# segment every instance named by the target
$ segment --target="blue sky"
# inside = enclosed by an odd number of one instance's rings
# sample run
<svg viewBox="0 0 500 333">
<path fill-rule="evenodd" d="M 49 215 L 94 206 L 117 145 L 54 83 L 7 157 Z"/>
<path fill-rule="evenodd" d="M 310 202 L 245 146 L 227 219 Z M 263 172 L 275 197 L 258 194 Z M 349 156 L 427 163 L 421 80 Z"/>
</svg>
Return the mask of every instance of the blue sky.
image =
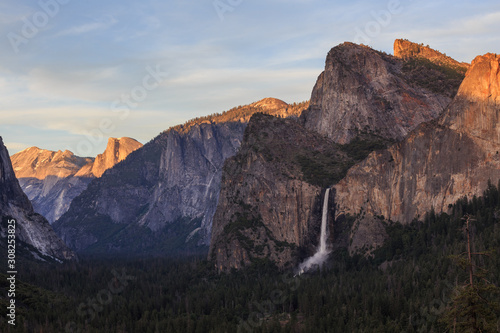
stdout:
<svg viewBox="0 0 500 333">
<path fill-rule="evenodd" d="M 404 38 L 427 44 L 461 61 L 469 62 L 477 55 L 489 52 L 500 53 L 500 4 L 497 0 L 480 2 L 396 0 L 379 1 L 273 0 L 146 0 L 142 1 L 118 0 L 97 1 L 59 0 L 3 0 L 0 4 L 0 132 L 11 154 L 31 146 L 53 150 L 68 149 L 79 155 L 94 156 L 104 150 L 108 137 L 129 136 L 145 143 L 167 128 L 195 117 L 223 111 L 239 105 L 248 104 L 266 97 L 276 97 L 290 103 L 309 99 L 312 88 L 323 68 L 326 55 L 331 48 L 345 41 L 363 42 L 377 49 L 392 53 L 393 39 Z"/>
</svg>

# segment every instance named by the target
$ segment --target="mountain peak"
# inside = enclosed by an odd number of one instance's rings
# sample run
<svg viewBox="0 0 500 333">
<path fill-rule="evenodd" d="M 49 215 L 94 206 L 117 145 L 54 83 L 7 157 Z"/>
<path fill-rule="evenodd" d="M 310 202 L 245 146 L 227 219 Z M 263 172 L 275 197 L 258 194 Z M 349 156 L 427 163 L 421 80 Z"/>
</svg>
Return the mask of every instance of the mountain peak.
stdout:
<svg viewBox="0 0 500 333">
<path fill-rule="evenodd" d="M 440 52 L 422 44 L 418 44 L 404 39 L 396 39 L 394 43 L 394 56 L 405 60 L 415 58 L 424 58 L 434 63 L 441 65 L 446 65 L 451 67 L 456 68 L 468 69 L 470 65 L 467 63 L 459 62 L 444 54 Z"/>
<path fill-rule="evenodd" d="M 143 146 L 142 144 L 134 139 L 126 137 L 119 138 L 109 138 L 107 146 L 105 151 L 97 156 L 95 160 L 84 167 L 75 176 L 86 177 L 94 176 L 99 178 L 107 170 L 111 168 L 116 164 L 124 160 L 129 154 Z"/>
<path fill-rule="evenodd" d="M 471 65 L 453 103 L 446 111 L 441 122 L 442 124 L 460 132 L 465 132 L 473 137 L 492 142 L 500 143 L 500 118 L 499 114 L 500 102 L 500 55 L 490 53 L 476 57 Z"/>
<path fill-rule="evenodd" d="M 488 100 L 497 104 L 500 104 L 500 55 L 489 53 L 481 56 L 477 56 L 473 61 L 469 70 L 458 92 L 458 96 L 463 96 L 480 100 Z"/>
<path fill-rule="evenodd" d="M 289 105 L 287 103 L 279 99 L 273 98 L 265 98 L 257 102 L 250 104 L 250 106 L 259 107 L 260 107 L 266 110 L 272 110 L 285 108 Z"/>
<path fill-rule="evenodd" d="M 11 161 L 21 187 L 31 201 L 36 212 L 45 216 L 51 223 L 58 219 L 68 208 L 72 200 L 82 192 L 93 178 L 101 176 L 105 171 L 124 159 L 133 151 L 143 146 L 132 138 L 109 138 L 106 150 L 103 154 L 98 155 L 96 159 L 76 156 L 69 150 L 50 151 L 34 147 L 26 149 L 12 156 Z"/>
</svg>

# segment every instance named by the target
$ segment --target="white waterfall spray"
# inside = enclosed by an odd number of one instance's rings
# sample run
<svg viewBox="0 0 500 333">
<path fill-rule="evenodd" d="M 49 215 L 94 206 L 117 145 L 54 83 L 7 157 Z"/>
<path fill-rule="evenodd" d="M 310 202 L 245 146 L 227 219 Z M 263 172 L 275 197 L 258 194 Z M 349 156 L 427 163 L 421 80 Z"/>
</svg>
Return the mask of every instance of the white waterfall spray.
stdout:
<svg viewBox="0 0 500 333">
<path fill-rule="evenodd" d="M 326 245 L 327 237 L 328 208 L 328 205 L 330 188 L 327 188 L 325 192 L 323 204 L 320 242 L 317 252 L 312 256 L 307 259 L 302 263 L 299 266 L 298 274 L 301 274 L 305 272 L 315 266 L 321 266 L 326 260 L 330 251 L 327 248 L 327 243 Z"/>
</svg>

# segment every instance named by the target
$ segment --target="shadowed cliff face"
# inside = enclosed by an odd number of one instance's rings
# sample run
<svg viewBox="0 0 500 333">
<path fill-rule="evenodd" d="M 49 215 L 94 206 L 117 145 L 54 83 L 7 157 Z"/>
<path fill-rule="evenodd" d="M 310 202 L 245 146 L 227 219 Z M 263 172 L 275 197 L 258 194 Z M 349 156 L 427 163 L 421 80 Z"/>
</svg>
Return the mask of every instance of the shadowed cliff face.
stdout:
<svg viewBox="0 0 500 333">
<path fill-rule="evenodd" d="M 420 126 L 408 138 L 384 151 L 372 153 L 366 160 L 351 169 L 346 177 L 336 187 L 337 216 L 348 214 L 359 216 L 357 226 L 361 228 L 380 229 L 380 221 L 372 217 L 383 215 L 386 219 L 407 223 L 433 209 L 437 212 L 447 211 L 449 205 L 465 195 L 469 197 L 483 193 L 489 181 L 496 183 L 500 178 L 500 142 L 498 116 L 500 111 L 499 88 L 499 69 L 500 57 L 492 54 L 476 57 L 469 69 L 456 97 L 440 119 Z M 353 228 L 351 252 L 360 248 L 380 245 L 381 237 L 375 241 L 368 235 L 361 237 Z"/>
<path fill-rule="evenodd" d="M 250 264 L 253 260 L 266 258 L 276 263 L 279 268 L 289 267 L 297 261 L 297 252 L 301 247 L 314 252 L 314 244 L 318 244 L 318 238 L 321 219 L 321 203 L 322 187 L 307 181 L 309 171 L 301 162 L 317 160 L 318 165 L 324 158 L 331 172 L 342 173 L 343 166 L 341 161 L 348 161 L 347 154 L 341 151 L 337 145 L 314 132 L 308 131 L 295 120 L 277 118 L 261 114 L 253 116 L 246 130 L 241 149 L 237 155 L 227 160 L 224 166 L 219 203 L 214 218 L 209 256 L 219 271 L 226 271 L 232 268 L 240 268 Z M 314 172 L 322 172 L 319 166 Z"/>
<path fill-rule="evenodd" d="M 31 252 L 33 256 L 38 257 L 39 255 L 48 256 L 61 260 L 72 259 L 75 257 L 73 252 L 67 248 L 65 244 L 59 239 L 45 218 L 40 215 L 35 213 L 29 200 L 22 190 L 15 176 L 9 156 L 8 152 L 0 137 L 0 209 L 2 221 L 0 228 L 0 232 L 2 235 L 2 243 L 6 238 L 7 233 L 6 222 L 8 218 L 12 218 L 16 219 L 16 236 L 19 241 L 24 242 L 18 244 L 19 247 Z M 28 248 L 23 245 L 32 246 L 35 250 Z M 40 252 L 37 255 L 36 251 Z"/>
<path fill-rule="evenodd" d="M 94 182 L 78 197 L 74 200 L 69 211 L 55 223 L 55 229 L 70 247 L 82 252 L 103 253 L 110 251 L 122 254 L 133 253 L 146 253 L 161 254 L 163 247 L 166 254 L 177 251 L 187 251 L 186 247 L 191 247 L 196 251 L 197 243 L 211 225 L 211 218 L 217 202 L 222 164 L 225 159 L 234 154 L 241 141 L 241 137 L 246 124 L 238 122 L 216 124 L 212 123 L 197 124 L 184 131 L 174 129 L 165 132 L 139 150 L 131 154 L 130 158 L 106 173 L 99 180 Z M 188 245 L 188 238 L 191 232 L 192 239 Z M 205 215 L 209 221 L 204 220 Z"/>
<path fill-rule="evenodd" d="M 32 203 L 36 212 L 44 216 L 51 224 L 65 212 L 68 210 L 72 200 L 82 192 L 94 178 L 88 177 L 77 177 L 71 176 L 62 178 L 55 176 L 48 176 L 44 179 L 32 178 L 19 178 L 19 184 Z"/>
<path fill-rule="evenodd" d="M 105 171 L 121 161 L 133 151 L 143 145 L 133 139 L 127 138 L 114 139 L 110 137 L 106 150 L 95 159 L 78 157 L 69 151 L 61 151 L 55 152 L 32 147 L 13 155 L 11 159 L 15 172 L 21 187 L 33 204 L 35 211 L 43 215 L 51 224 L 68 210 L 72 200 L 82 192 L 95 177 L 100 177 Z"/>
<path fill-rule="evenodd" d="M 332 49 L 327 56 L 325 70 L 319 77 L 311 95 L 310 109 L 304 113 L 305 126 L 331 138 L 335 142 L 343 144 L 348 143 L 361 133 L 368 133 L 375 134 L 387 139 L 400 140 L 419 124 L 437 118 L 451 100 L 447 92 L 434 92 L 412 80 L 403 69 L 404 61 L 371 49 L 367 47 L 349 43 L 344 43 Z M 429 76 L 428 80 L 433 80 L 436 76 Z"/>
<path fill-rule="evenodd" d="M 306 105 L 289 105 L 279 100 L 268 98 L 251 105 L 232 109 L 221 114 L 195 119 L 183 125 L 171 128 L 134 153 L 125 161 L 103 175 L 98 181 L 94 181 L 73 203 L 69 211 L 56 222 L 55 229 L 70 246 L 78 251 L 96 254 L 145 254 L 168 255 L 181 253 L 206 252 L 212 228 L 212 219 L 218 202 L 224 161 L 235 154 L 240 146 L 247 122 L 254 113 L 261 112 L 282 116 L 299 115 Z"/>
<path fill-rule="evenodd" d="M 166 148 L 162 153 L 160 158 L 158 183 L 154 187 L 151 198 L 147 201 L 151 202 L 150 209 L 139 219 L 139 224 L 154 230 L 159 230 L 165 227 L 168 221 L 175 221 L 187 216 L 193 219 L 201 219 L 198 232 L 204 237 L 210 232 L 213 216 L 218 200 L 223 163 L 229 157 L 233 156 L 241 144 L 241 136 L 247 124 L 239 122 L 216 124 L 204 124 L 192 127 L 188 133 L 184 135 L 176 131 L 169 131 L 166 140 Z"/>
</svg>

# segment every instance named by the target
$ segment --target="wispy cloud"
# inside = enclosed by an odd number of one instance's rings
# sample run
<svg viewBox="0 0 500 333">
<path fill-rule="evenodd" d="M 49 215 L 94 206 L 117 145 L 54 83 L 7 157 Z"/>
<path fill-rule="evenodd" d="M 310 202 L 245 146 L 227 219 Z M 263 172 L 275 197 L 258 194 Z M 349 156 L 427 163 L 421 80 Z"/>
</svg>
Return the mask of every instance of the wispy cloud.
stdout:
<svg viewBox="0 0 500 333">
<path fill-rule="evenodd" d="M 95 31 L 101 31 L 109 28 L 118 22 L 114 17 L 110 16 L 106 16 L 105 18 L 99 21 L 82 24 L 77 26 L 73 26 L 65 30 L 58 32 L 54 37 L 71 36 L 75 36 L 84 34 Z"/>
<path fill-rule="evenodd" d="M 242 2 L 221 22 L 211 2 L 145 0 L 140 2 L 131 0 L 87 1 L 69 2 L 40 34 L 32 38 L 20 54 L 0 52 L 0 134 L 9 133 L 9 142 L 24 143 L 32 139 L 32 145 L 58 144 L 63 136 L 65 141 L 77 140 L 85 131 L 95 128 L 103 117 L 113 117 L 110 104 L 142 83 L 147 66 L 155 68 L 159 63 L 168 74 L 165 81 L 132 111 L 127 119 L 117 122 L 112 136 L 130 136 L 146 141 L 168 127 L 191 118 L 225 110 L 237 105 L 250 103 L 265 97 L 275 97 L 290 102 L 308 99 L 316 79 L 324 67 L 325 56 L 331 47 L 354 38 L 356 27 L 365 27 L 366 23 L 374 20 L 371 12 L 386 9 L 388 1 L 379 3 L 362 0 L 349 2 L 317 0 L 259 0 Z M 390 51 L 394 38 L 404 37 L 428 44 L 462 60 L 470 61 L 474 55 L 488 51 L 500 53 L 500 36 L 496 33 L 500 28 L 500 3 L 492 0 L 473 3 L 454 1 L 417 2 L 402 1 L 404 9 L 373 41 L 372 47 Z M 4 0 L 0 5 L 0 33 L 20 32 L 24 23 L 22 19 L 41 9 L 37 2 L 26 0 Z M 0 48 L 11 48 L 7 38 L 0 39 Z"/>
</svg>

